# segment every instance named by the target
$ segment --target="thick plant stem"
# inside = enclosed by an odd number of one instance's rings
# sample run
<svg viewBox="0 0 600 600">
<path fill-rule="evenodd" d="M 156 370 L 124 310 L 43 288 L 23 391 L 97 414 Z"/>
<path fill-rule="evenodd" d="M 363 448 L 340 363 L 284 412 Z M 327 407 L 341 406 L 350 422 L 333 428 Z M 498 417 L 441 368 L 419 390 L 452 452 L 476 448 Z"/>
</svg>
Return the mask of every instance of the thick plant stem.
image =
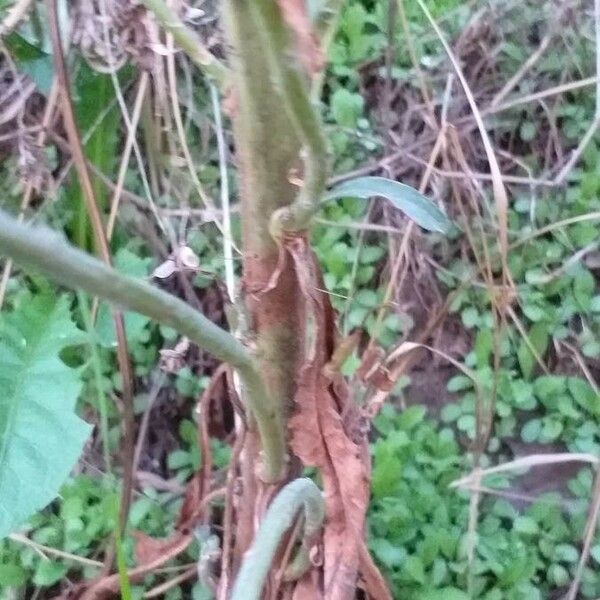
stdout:
<svg viewBox="0 0 600 600">
<path fill-rule="evenodd" d="M 270 234 L 270 218 L 274 211 L 293 203 L 297 190 L 289 181 L 294 168 L 299 166 L 300 145 L 293 126 L 279 96 L 273 88 L 270 63 L 258 20 L 251 5 L 253 0 L 223 0 L 223 24 L 230 48 L 231 80 L 231 117 L 233 125 L 240 192 L 243 255 L 243 277 L 241 285 L 249 333 L 256 341 L 256 356 L 270 396 L 279 402 L 277 407 L 282 424 L 292 408 L 296 391 L 296 382 L 303 355 L 304 325 L 303 299 L 294 270 L 288 258 L 281 264 L 279 246 Z M 235 543 L 232 554 L 232 568 L 236 569 L 243 554 L 252 542 L 257 513 L 258 489 L 254 465 L 256 458 L 256 437 L 250 421 L 240 461 L 240 476 L 243 487 L 243 498 L 236 510 Z M 279 273 L 272 285 L 274 272 Z"/>
<path fill-rule="evenodd" d="M 27 227 L 0 210 L 0 251 L 24 267 L 39 271 L 57 282 L 72 288 L 80 289 L 106 300 L 122 308 L 138 312 L 174 329 L 214 355 L 237 369 L 245 389 L 248 406 L 256 421 L 262 444 L 264 456 L 264 477 L 270 481 L 278 481 L 283 475 L 286 460 L 285 443 L 280 413 L 275 402 L 268 392 L 253 357 L 235 337 L 215 324 L 181 300 L 142 281 L 127 277 L 89 255 L 76 249 L 64 241 L 58 234 L 44 227 Z"/>
<path fill-rule="evenodd" d="M 203 45 L 202 41 L 194 31 L 186 26 L 172 9 L 168 7 L 164 0 L 142 0 L 142 4 L 153 14 L 159 24 L 172 35 L 175 42 L 204 73 L 215 81 L 222 89 L 226 87 L 229 73 L 228 68 Z"/>
<path fill-rule="evenodd" d="M 293 524 L 300 510 L 304 513 L 304 532 L 300 549 L 292 564 L 294 578 L 298 578 L 303 574 L 302 570 L 297 570 L 296 565 L 302 563 L 310 569 L 310 562 L 308 555 L 310 547 L 322 526 L 325 513 L 324 501 L 321 492 L 310 479 L 302 478 L 293 481 L 284 487 L 273 501 L 267 511 L 252 545 L 246 554 L 234 585 L 231 600 L 259 600 L 276 551 L 285 533 Z"/>
<path fill-rule="evenodd" d="M 304 157 L 304 178 L 300 192 L 294 202 L 289 206 L 278 211 L 273 217 L 271 232 L 276 235 L 282 230 L 300 231 L 307 228 L 313 215 L 318 209 L 318 203 L 326 186 L 329 160 L 327 143 L 319 113 L 312 104 L 307 77 L 303 72 L 298 61 L 293 60 L 290 50 L 290 35 L 278 4 L 272 0 L 255 0 L 253 4 L 259 17 L 260 27 L 269 56 L 275 85 L 275 90 L 282 98 L 290 119 L 303 146 Z"/>
<path fill-rule="evenodd" d="M 258 358 L 272 396 L 280 401 L 282 414 L 288 411 L 292 404 L 295 391 L 295 383 L 303 342 L 302 298 L 294 272 L 285 264 L 281 270 L 275 286 L 268 286 L 278 266 L 279 250 L 269 231 L 270 217 L 274 211 L 293 202 L 297 190 L 289 181 L 291 171 L 297 164 L 300 148 L 294 129 L 286 111 L 282 110 L 281 101 L 272 86 L 270 66 L 259 24 L 248 0 L 224 0 L 224 27 L 231 47 L 233 123 L 239 169 L 242 224 L 244 271 L 242 287 L 248 312 L 250 332 L 256 337 Z"/>
</svg>

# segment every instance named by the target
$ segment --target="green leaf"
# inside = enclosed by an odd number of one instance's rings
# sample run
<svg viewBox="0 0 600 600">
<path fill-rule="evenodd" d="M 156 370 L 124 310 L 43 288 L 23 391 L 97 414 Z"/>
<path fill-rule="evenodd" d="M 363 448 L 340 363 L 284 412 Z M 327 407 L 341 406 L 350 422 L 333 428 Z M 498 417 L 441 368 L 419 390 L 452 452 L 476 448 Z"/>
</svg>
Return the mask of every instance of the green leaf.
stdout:
<svg viewBox="0 0 600 600">
<path fill-rule="evenodd" d="M 450 230 L 452 223 L 448 218 L 434 203 L 412 187 L 386 178 L 385 177 L 362 177 L 346 181 L 335 187 L 326 194 L 324 200 L 327 201 L 335 199 L 351 197 L 365 199 L 378 196 L 384 197 L 424 229 L 446 234 Z"/>
<path fill-rule="evenodd" d="M 125 248 L 121 248 L 116 254 L 113 265 L 123 274 L 140 279 L 147 277 L 150 268 L 149 259 L 140 258 Z M 113 310 L 108 304 L 103 303 L 98 312 L 96 328 L 99 343 L 106 348 L 116 347 L 116 336 L 114 327 Z M 124 323 L 128 345 L 134 345 L 144 341 L 145 330 L 152 319 L 140 314 L 128 311 L 124 315 Z"/>
<path fill-rule="evenodd" d="M 16 564 L 0 564 L 0 582 L 7 587 L 20 587 L 26 584 L 28 579 L 28 573 L 24 568 Z"/>
<path fill-rule="evenodd" d="M 536 134 L 536 127 L 535 123 L 531 122 L 524 122 L 520 128 L 520 136 L 523 141 L 529 141 L 533 140 Z"/>
<path fill-rule="evenodd" d="M 534 324 L 527 334 L 531 345 L 535 350 L 542 359 L 549 342 L 548 328 L 547 324 L 543 322 L 539 322 Z M 520 367 L 525 379 L 530 379 L 536 364 L 536 360 L 528 344 L 523 340 L 520 345 L 517 354 Z"/>
<path fill-rule="evenodd" d="M 404 430 L 410 430 L 418 424 L 422 422 L 428 410 L 423 406 L 419 405 L 415 405 L 406 409 L 398 416 L 397 423 L 397 428 Z"/>
<path fill-rule="evenodd" d="M 521 437 L 523 441 L 527 443 L 531 443 L 537 440 L 541 434 L 542 428 L 542 423 L 540 419 L 536 418 L 526 422 L 521 431 Z"/>
<path fill-rule="evenodd" d="M 474 386 L 473 381 L 471 378 L 461 374 L 453 376 L 447 383 L 447 390 L 450 392 L 457 392 L 466 390 L 473 389 Z"/>
<path fill-rule="evenodd" d="M 76 371 L 64 364 L 58 355 L 66 346 L 81 343 L 85 338 L 72 322 L 67 297 L 57 300 L 39 296 L 32 300 L 27 298 L 13 311 L 3 316 L 0 323 L 0 441 L 0 538 L 6 536 L 30 516 L 52 501 L 80 455 L 84 443 L 90 432 L 90 426 L 75 415 L 74 406 L 81 389 L 81 382 Z"/>
<path fill-rule="evenodd" d="M 586 410 L 595 415 L 600 415 L 600 397 L 588 382 L 580 378 L 574 377 L 568 377 L 568 388 L 575 401 Z"/>
<path fill-rule="evenodd" d="M 557 375 L 545 375 L 537 378 L 534 383 L 534 392 L 542 401 L 552 396 L 564 393 L 566 390 L 567 379 L 563 376 Z"/>
<path fill-rule="evenodd" d="M 575 563 L 579 560 L 579 553 L 576 547 L 570 544 L 563 543 L 557 545 L 554 552 L 554 560 L 558 562 Z"/>
<path fill-rule="evenodd" d="M 406 557 L 406 550 L 402 547 L 396 546 L 387 540 L 382 538 L 375 538 L 370 544 L 371 549 L 378 560 L 389 568 L 401 566 Z"/>
<path fill-rule="evenodd" d="M 561 565 L 557 564 L 552 564 L 549 568 L 547 574 L 548 581 L 552 583 L 554 586 L 559 587 L 564 586 L 568 584 L 571 578 L 567 569 Z"/>
<path fill-rule="evenodd" d="M 32 44 L 19 34 L 13 32 L 4 38 L 4 42 L 14 59 L 20 71 L 30 77 L 35 84 L 39 91 L 45 95 L 49 94 L 54 75 L 53 60 L 51 55 L 46 53 L 36 46 Z"/>
<path fill-rule="evenodd" d="M 524 516 L 520 516 L 515 519 L 514 524 L 514 530 L 520 533 L 532 535 L 537 533 L 539 529 L 538 525 L 534 519 L 530 517 Z"/>
<path fill-rule="evenodd" d="M 67 567 L 60 563 L 50 560 L 45 559 L 40 561 L 33 577 L 33 584 L 40 586 L 50 586 L 61 580 L 67 572 Z"/>
<path fill-rule="evenodd" d="M 455 403 L 451 403 L 444 406 L 440 414 L 442 422 L 447 423 L 452 422 L 456 420 L 461 416 L 462 412 L 461 406 Z"/>
<path fill-rule="evenodd" d="M 340 88 L 331 95 L 331 107 L 334 119 L 341 126 L 351 128 L 356 127 L 357 122 L 363 112 L 364 104 L 364 100 L 360 94 L 352 93 L 345 88 Z"/>
<path fill-rule="evenodd" d="M 542 430 L 539 439 L 540 442 L 544 443 L 551 442 L 557 440 L 563 431 L 563 426 L 562 422 L 554 418 L 548 418 L 544 420 Z"/>
<path fill-rule="evenodd" d="M 419 556 L 413 555 L 414 556 L 409 556 L 405 562 L 403 571 L 410 579 L 422 584 L 425 582 L 425 572 L 423 562 Z"/>
<path fill-rule="evenodd" d="M 582 311 L 588 311 L 591 306 L 592 296 L 596 286 L 595 280 L 592 274 L 586 270 L 582 270 L 574 277 L 573 284 L 573 294 L 579 306 Z"/>
<path fill-rule="evenodd" d="M 368 289 L 361 289 L 356 293 L 354 297 L 354 301 L 363 306 L 369 308 L 373 308 L 377 307 L 379 303 L 379 299 L 377 294 L 375 291 Z"/>
</svg>

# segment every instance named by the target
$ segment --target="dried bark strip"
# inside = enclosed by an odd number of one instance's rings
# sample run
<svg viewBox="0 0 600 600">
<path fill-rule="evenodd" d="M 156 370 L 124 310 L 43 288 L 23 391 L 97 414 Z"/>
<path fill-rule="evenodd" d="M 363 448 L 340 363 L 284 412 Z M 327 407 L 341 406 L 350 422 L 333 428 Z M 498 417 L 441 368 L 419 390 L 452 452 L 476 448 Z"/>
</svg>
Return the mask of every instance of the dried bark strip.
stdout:
<svg viewBox="0 0 600 600">
<path fill-rule="evenodd" d="M 368 447 L 366 436 L 350 435 L 346 428 L 344 414 L 354 410 L 345 381 L 326 369 L 334 353 L 334 314 L 327 295 L 321 291 L 324 287 L 316 259 L 305 237 L 300 234 L 283 239 L 283 246 L 292 259 L 298 280 L 307 308 L 307 356 L 301 370 L 295 399 L 296 411 L 289 423 L 292 450 L 306 464 L 320 469 L 323 480 L 327 516 L 323 539 L 323 596 L 332 600 L 347 600 L 354 597 L 359 570 L 363 567 L 371 589 L 385 589 L 385 584 L 373 564 L 364 560 L 364 525 L 369 496 L 369 481 L 370 473 Z"/>
</svg>

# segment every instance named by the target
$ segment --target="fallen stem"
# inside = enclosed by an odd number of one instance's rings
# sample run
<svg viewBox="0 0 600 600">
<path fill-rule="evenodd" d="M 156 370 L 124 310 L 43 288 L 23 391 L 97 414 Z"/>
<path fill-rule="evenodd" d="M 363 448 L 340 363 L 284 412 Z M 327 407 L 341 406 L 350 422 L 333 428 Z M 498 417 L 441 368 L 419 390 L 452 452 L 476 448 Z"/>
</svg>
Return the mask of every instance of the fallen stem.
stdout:
<svg viewBox="0 0 600 600">
<path fill-rule="evenodd" d="M 0 210 L 0 251 L 21 265 L 41 272 L 57 282 L 72 288 L 81 289 L 123 308 L 143 314 L 158 322 L 171 327 L 221 360 L 229 363 L 239 372 L 249 409 L 255 417 L 264 453 L 264 479 L 270 482 L 278 481 L 284 473 L 286 457 L 285 441 L 283 425 L 274 401 L 269 395 L 251 354 L 235 337 L 215 324 L 181 300 L 145 282 L 127 277 L 67 243 L 55 232 L 45 227 L 28 227 Z"/>
<path fill-rule="evenodd" d="M 310 547 L 321 528 L 325 514 L 324 502 L 321 492 L 309 478 L 301 478 L 293 481 L 282 488 L 268 509 L 252 545 L 245 555 L 233 588 L 231 600 L 258 600 L 261 596 L 264 583 L 277 549 L 285 532 L 293 525 L 299 510 L 303 510 L 304 520 L 304 529 L 301 547 L 292 564 L 290 574 L 297 578 L 303 574 L 297 570 L 297 565 L 302 564 L 310 568 L 308 557 Z"/>
</svg>

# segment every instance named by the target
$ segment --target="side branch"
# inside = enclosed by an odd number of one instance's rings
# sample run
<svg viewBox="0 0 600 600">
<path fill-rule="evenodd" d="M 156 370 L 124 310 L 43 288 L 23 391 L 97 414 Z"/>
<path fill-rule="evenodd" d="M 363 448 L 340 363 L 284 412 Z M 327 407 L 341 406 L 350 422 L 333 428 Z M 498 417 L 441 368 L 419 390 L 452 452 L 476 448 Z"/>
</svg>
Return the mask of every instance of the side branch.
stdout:
<svg viewBox="0 0 600 600">
<path fill-rule="evenodd" d="M 292 204 L 275 212 L 272 218 L 271 229 L 273 234 L 277 236 L 281 230 L 296 231 L 305 229 L 318 208 L 318 203 L 327 183 L 329 159 L 328 147 L 319 113 L 311 102 L 310 91 L 306 75 L 302 71 L 298 61 L 294 59 L 289 41 L 290 35 L 277 2 L 270 0 L 254 0 L 254 7 L 262 25 L 262 32 L 265 37 L 277 89 L 283 100 L 291 121 L 303 146 L 304 158 L 304 179 L 301 190 Z"/>
<path fill-rule="evenodd" d="M 222 90 L 226 86 L 229 74 L 229 69 L 207 49 L 194 31 L 185 25 L 174 11 L 162 0 L 141 0 L 143 5 L 153 14 L 159 24 L 172 35 L 176 43 L 205 74 L 214 80 Z"/>
<path fill-rule="evenodd" d="M 292 526 L 300 510 L 304 518 L 304 531 L 299 551 L 286 572 L 286 579 L 291 580 L 300 578 L 311 566 L 309 555 L 310 548 L 322 526 L 325 514 L 325 505 L 321 492 L 311 479 L 301 478 L 289 483 L 281 490 L 269 507 L 252 545 L 245 555 L 232 592 L 231 600 L 260 600 L 263 587 L 277 549 L 286 531 Z"/>
<path fill-rule="evenodd" d="M 219 327 L 181 300 L 145 282 L 125 276 L 89 255 L 76 249 L 66 242 L 55 232 L 44 227 L 27 227 L 0 210 L 0 252 L 5 254 L 24 267 L 39 271 L 57 282 L 69 287 L 83 290 L 123 308 L 143 314 L 158 322 L 173 328 L 221 360 L 229 363 L 238 371 L 244 387 L 246 402 L 257 423 L 264 454 L 264 477 L 269 481 L 278 481 L 284 473 L 286 457 L 284 430 L 275 402 L 268 394 L 262 378 L 250 353 L 233 335 Z"/>
</svg>

